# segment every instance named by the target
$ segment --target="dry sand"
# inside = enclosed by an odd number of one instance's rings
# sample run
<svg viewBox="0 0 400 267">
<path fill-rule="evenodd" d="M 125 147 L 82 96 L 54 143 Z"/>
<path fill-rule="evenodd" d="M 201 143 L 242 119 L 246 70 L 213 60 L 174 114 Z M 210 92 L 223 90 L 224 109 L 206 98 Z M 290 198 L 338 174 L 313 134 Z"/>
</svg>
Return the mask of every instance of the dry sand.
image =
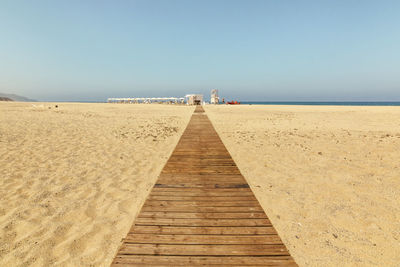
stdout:
<svg viewBox="0 0 400 267">
<path fill-rule="evenodd" d="M 288 248 L 300 266 L 399 266 L 400 262 L 400 107 L 347 107 L 285 106 L 221 106 L 205 106 L 207 113 L 219 134 Z"/>
<path fill-rule="evenodd" d="M 193 111 L 193 107 L 160 105 L 89 104 L 62 104 L 56 109 L 52 103 L 0 103 L 0 266 L 108 266 L 162 168 L 173 150 Z M 207 113 L 236 162 L 297 262 L 302 266 L 398 266 L 400 255 L 400 107 L 323 107 L 289 106 L 205 106 Z"/>
<path fill-rule="evenodd" d="M 53 103 L 8 103 L 2 102 L 0 109 L 0 266 L 108 266 L 117 250 L 121 240 L 127 233 L 136 215 L 187 124 L 194 107 L 165 105 L 89 104 L 73 104 L 61 103 L 56 110 Z"/>
</svg>

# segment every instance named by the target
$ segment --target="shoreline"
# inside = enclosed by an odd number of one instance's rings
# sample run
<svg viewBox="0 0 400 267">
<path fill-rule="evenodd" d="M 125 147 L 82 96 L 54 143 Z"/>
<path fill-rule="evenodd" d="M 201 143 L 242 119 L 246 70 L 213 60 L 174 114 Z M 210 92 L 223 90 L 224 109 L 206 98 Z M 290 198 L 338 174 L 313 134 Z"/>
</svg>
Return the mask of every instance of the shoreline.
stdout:
<svg viewBox="0 0 400 267">
<path fill-rule="evenodd" d="M 240 106 L 328 106 L 337 107 L 344 106 L 355 107 L 359 106 L 370 107 L 395 107 L 400 106 L 400 101 L 237 101 L 241 103 Z M 0 103 L 5 102 L 19 103 L 40 104 L 54 104 L 58 103 L 69 104 L 109 104 L 142 105 L 157 104 L 164 105 L 183 106 L 187 106 L 186 104 L 164 103 L 109 103 L 105 101 L 40 101 L 32 102 L 20 101 L 0 101 Z M 232 106 L 226 103 L 220 103 L 218 105 L 223 106 Z M 214 104 L 207 103 L 205 106 Z M 238 105 L 231 105 L 234 106 Z"/>
</svg>

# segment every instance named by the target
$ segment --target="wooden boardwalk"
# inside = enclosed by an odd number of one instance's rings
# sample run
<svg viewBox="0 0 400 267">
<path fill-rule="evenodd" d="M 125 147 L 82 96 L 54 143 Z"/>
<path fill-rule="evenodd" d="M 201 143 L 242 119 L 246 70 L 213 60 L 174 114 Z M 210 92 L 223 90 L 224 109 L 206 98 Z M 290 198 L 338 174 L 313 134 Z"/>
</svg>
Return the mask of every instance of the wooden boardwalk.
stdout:
<svg viewBox="0 0 400 267">
<path fill-rule="evenodd" d="M 114 259 L 112 266 L 134 265 L 139 266 L 193 266 L 197 265 L 240 266 L 296 266 L 296 265 L 259 203 L 211 124 L 202 107 L 198 106 L 174 151 L 161 173 L 149 196 Z"/>
</svg>

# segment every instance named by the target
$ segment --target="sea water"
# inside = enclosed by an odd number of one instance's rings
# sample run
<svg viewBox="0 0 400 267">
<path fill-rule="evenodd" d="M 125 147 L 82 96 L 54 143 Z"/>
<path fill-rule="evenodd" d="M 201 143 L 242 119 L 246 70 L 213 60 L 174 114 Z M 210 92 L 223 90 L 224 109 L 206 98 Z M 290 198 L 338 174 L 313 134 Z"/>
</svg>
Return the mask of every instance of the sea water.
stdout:
<svg viewBox="0 0 400 267">
<path fill-rule="evenodd" d="M 323 106 L 327 105 L 332 106 L 400 106 L 400 101 L 398 102 L 388 102 L 384 101 L 374 102 L 352 102 L 348 101 L 342 102 L 337 101 L 331 102 L 303 101 L 305 102 L 299 101 L 240 101 L 241 104 L 258 105 L 308 105 Z"/>
</svg>

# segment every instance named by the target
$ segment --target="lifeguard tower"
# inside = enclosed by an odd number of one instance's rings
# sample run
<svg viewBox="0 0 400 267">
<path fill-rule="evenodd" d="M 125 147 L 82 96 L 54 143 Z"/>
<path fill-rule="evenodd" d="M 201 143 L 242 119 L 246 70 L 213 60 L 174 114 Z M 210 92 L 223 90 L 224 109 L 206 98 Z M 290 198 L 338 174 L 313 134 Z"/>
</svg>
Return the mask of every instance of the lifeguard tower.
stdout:
<svg viewBox="0 0 400 267">
<path fill-rule="evenodd" d="M 213 89 L 212 91 L 211 89 L 211 96 L 210 103 L 213 104 L 218 104 L 219 102 L 218 90 L 217 89 Z"/>
</svg>

